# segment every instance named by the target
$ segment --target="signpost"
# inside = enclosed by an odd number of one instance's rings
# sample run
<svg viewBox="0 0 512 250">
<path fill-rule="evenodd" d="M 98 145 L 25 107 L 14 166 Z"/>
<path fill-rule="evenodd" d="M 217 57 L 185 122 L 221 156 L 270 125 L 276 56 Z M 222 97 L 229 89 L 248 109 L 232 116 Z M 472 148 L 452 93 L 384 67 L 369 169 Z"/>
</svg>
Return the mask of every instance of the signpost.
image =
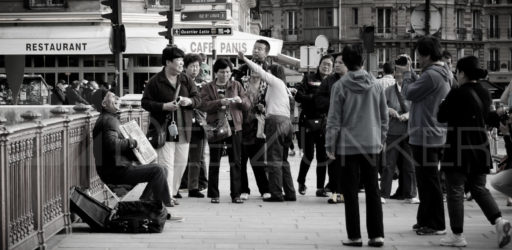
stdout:
<svg viewBox="0 0 512 250">
<path fill-rule="evenodd" d="M 198 11 L 186 12 L 182 12 L 180 16 L 182 21 L 220 21 L 227 20 L 227 13 L 224 9 L 223 11 Z"/>
<path fill-rule="evenodd" d="M 220 27 L 215 27 L 211 28 L 184 28 L 180 29 L 178 28 L 174 29 L 174 35 L 188 36 L 188 35 L 192 36 L 193 35 L 232 35 L 232 28 L 230 27 L 224 27 L 226 28 Z"/>
</svg>

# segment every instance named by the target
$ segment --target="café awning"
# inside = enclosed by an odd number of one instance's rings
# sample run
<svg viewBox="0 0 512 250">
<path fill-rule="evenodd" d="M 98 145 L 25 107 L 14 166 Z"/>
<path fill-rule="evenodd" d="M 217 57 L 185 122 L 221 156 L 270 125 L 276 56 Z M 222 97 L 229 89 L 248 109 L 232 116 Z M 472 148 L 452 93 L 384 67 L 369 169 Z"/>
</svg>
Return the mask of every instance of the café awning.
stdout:
<svg viewBox="0 0 512 250">
<path fill-rule="evenodd" d="M 111 54 L 109 46 L 110 26 L 106 25 L 69 25 L 67 26 L 26 26 L 6 27 L 0 28 L 0 55 L 78 55 Z M 127 48 L 125 54 L 160 54 L 169 41 L 157 34 L 164 29 L 158 26 L 140 26 L 126 25 Z M 281 51 L 284 42 L 278 39 L 270 38 L 248 33 L 234 31 L 232 35 L 217 36 L 216 45 L 217 55 L 236 55 L 239 50 L 251 52 L 255 42 L 259 39 L 266 39 L 271 45 L 270 56 L 277 56 Z M 174 43 L 187 53 L 204 53 L 211 56 L 213 47 L 211 36 L 175 36 Z"/>
</svg>

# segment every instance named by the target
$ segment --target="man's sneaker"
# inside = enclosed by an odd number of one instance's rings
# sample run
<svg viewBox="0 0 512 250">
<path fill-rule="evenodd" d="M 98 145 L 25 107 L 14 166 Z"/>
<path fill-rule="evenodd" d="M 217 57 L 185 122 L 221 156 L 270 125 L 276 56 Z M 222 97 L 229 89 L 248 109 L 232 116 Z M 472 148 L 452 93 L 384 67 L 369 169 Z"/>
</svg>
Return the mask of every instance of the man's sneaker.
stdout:
<svg viewBox="0 0 512 250">
<path fill-rule="evenodd" d="M 247 193 L 242 193 L 240 196 L 241 200 L 248 200 L 249 196 L 249 194 Z"/>
<path fill-rule="evenodd" d="M 317 197 L 328 197 L 327 193 L 326 193 L 325 189 L 321 188 L 323 189 L 317 189 L 316 194 Z"/>
<path fill-rule="evenodd" d="M 382 204 L 385 204 L 386 203 L 386 199 L 382 197 L 380 199 Z"/>
<path fill-rule="evenodd" d="M 206 196 L 197 189 L 192 189 L 194 190 L 190 190 L 188 194 L 188 197 L 203 198 Z"/>
<path fill-rule="evenodd" d="M 284 199 L 281 195 L 281 197 L 272 196 L 272 195 L 268 198 L 263 198 L 263 201 L 266 202 L 283 202 L 284 200 Z"/>
<path fill-rule="evenodd" d="M 328 203 L 331 204 L 336 204 L 337 202 L 337 195 L 336 193 L 332 193 L 331 197 L 328 199 Z"/>
<path fill-rule="evenodd" d="M 422 227 L 416 231 L 417 235 L 444 235 L 448 232 L 445 230 L 437 230 L 427 227 Z"/>
<path fill-rule="evenodd" d="M 353 239 L 343 240 L 342 243 L 343 245 L 348 246 L 356 246 L 360 247 L 362 246 L 362 242 L 361 238 L 357 238 L 359 239 Z"/>
<path fill-rule="evenodd" d="M 440 245 L 444 246 L 459 247 L 463 247 L 467 246 L 467 242 L 465 238 L 462 234 L 450 234 L 440 239 Z"/>
<path fill-rule="evenodd" d="M 299 182 L 299 188 L 298 190 L 299 194 L 303 195 L 307 194 L 306 193 L 307 188 L 305 184 L 300 184 Z"/>
<path fill-rule="evenodd" d="M 378 238 L 373 238 L 369 240 L 368 245 L 372 247 L 382 247 L 384 244 L 384 238 L 382 237 L 376 237 Z"/>
<path fill-rule="evenodd" d="M 415 224 L 412 226 L 412 230 L 415 231 L 419 230 L 421 227 L 419 224 Z"/>
<path fill-rule="evenodd" d="M 505 246 L 509 243 L 511 238 L 510 233 L 511 225 L 509 221 L 504 219 L 500 217 L 496 221 L 495 225 L 498 238 L 498 244 L 499 248 L 501 248 Z"/>
<path fill-rule="evenodd" d="M 262 196 L 263 199 L 266 199 L 271 197 L 271 194 L 269 193 L 264 193 Z"/>
<path fill-rule="evenodd" d="M 420 202 L 420 200 L 418 198 L 414 197 L 415 198 L 411 198 L 405 199 L 405 203 L 412 204 L 419 204 Z"/>
<path fill-rule="evenodd" d="M 337 194 L 337 202 L 340 203 L 344 203 L 344 198 L 343 194 Z"/>
</svg>

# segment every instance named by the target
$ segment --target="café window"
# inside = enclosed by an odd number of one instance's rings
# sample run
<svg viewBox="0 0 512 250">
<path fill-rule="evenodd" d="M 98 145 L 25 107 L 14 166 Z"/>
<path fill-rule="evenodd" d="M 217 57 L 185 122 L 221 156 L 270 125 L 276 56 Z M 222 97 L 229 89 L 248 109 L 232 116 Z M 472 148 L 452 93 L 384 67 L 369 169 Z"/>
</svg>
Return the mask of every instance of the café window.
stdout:
<svg viewBox="0 0 512 250">
<path fill-rule="evenodd" d="M 46 68 L 56 67 L 56 56 L 50 55 L 35 55 L 33 56 L 25 56 L 25 67 Z"/>
<path fill-rule="evenodd" d="M 78 67 L 79 65 L 79 57 L 76 55 L 60 55 L 62 56 L 57 56 L 57 59 L 58 67 Z"/>
<path fill-rule="evenodd" d="M 110 60 L 109 59 L 108 56 L 103 56 L 92 55 L 88 56 L 84 56 L 83 59 L 83 66 L 86 67 L 105 67 L 106 65 L 106 61 Z"/>
<path fill-rule="evenodd" d="M 24 0 L 25 2 L 25 6 L 29 8 L 29 9 L 36 8 L 62 8 L 67 7 L 67 1 L 65 0 Z"/>
<path fill-rule="evenodd" d="M 134 66 L 137 67 L 158 67 L 162 66 L 161 57 L 160 55 L 139 55 L 134 57 Z"/>
</svg>

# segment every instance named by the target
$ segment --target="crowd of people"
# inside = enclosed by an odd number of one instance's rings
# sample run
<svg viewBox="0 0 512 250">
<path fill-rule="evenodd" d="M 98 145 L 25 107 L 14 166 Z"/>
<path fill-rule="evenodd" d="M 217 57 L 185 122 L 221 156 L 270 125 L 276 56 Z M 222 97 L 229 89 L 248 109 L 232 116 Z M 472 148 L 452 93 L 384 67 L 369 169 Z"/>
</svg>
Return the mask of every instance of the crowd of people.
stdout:
<svg viewBox="0 0 512 250">
<path fill-rule="evenodd" d="M 462 247 L 468 244 L 463 234 L 465 194 L 469 191 L 491 224 L 496 226 L 499 248 L 509 244 L 511 225 L 502 215 L 486 186 L 486 176 L 492 166 L 487 130 L 489 126 L 498 127 L 504 110 L 490 111 L 491 101 L 488 91 L 477 82 L 488 73 L 479 67 L 478 59 L 473 56 L 459 58 L 454 73 L 436 37 L 425 36 L 416 42 L 417 57 L 421 70 L 420 75 L 413 70 L 411 58 L 405 54 L 383 65 L 384 76 L 377 79 L 364 68 L 363 49 L 359 44 L 345 46 L 341 52 L 322 56 L 316 72 L 306 75 L 296 88 L 287 88 L 283 66 L 266 61 L 271 44 L 264 40 L 256 40 L 250 60 L 240 51 L 237 58 L 244 64 L 236 70 L 230 60 L 221 58 L 214 61 L 211 74 L 203 55 L 187 54 L 177 47 L 166 47 L 162 54 L 162 70 L 147 82 L 142 99 L 142 107 L 150 113 L 149 135 L 158 155 L 156 163 L 138 166 L 130 149 L 137 148 L 137 141 L 120 136 L 117 116 L 118 101 L 114 94 L 100 89 L 100 116 L 94 129 L 94 153 L 99 176 L 106 183 L 149 183 L 141 199 L 159 199 L 168 207 L 179 205 L 180 187 L 188 190 L 188 197 L 204 198 L 204 189 L 211 203 L 220 204 L 219 175 L 221 156 L 228 155 L 231 203 L 241 204 L 250 197 L 247 164 L 251 164 L 260 196 L 267 202 L 297 201 L 297 197 L 288 157 L 294 134 L 292 123 L 294 104 L 300 109 L 297 138 L 303 153 L 297 180 L 298 194 L 307 194 L 306 177 L 311 164 L 316 158 L 316 197 L 327 197 L 329 204 L 345 203 L 347 237 L 342 244 L 349 246 L 362 246 L 358 193 L 364 188 L 369 246 L 380 247 L 384 245 L 383 207 L 387 199 L 402 199 L 411 204 L 419 204 L 413 230 L 419 235 L 447 235 L 440 239 L 440 245 Z M 511 169 L 497 175 L 492 184 L 497 189 L 512 197 L 510 181 Z M 445 191 L 452 234 L 447 234 L 444 205 Z M 398 174 L 399 188 L 391 195 L 393 181 Z M 205 149 L 208 144 L 210 161 L 205 163 Z M 501 126 L 505 134 L 507 126 Z"/>
</svg>

